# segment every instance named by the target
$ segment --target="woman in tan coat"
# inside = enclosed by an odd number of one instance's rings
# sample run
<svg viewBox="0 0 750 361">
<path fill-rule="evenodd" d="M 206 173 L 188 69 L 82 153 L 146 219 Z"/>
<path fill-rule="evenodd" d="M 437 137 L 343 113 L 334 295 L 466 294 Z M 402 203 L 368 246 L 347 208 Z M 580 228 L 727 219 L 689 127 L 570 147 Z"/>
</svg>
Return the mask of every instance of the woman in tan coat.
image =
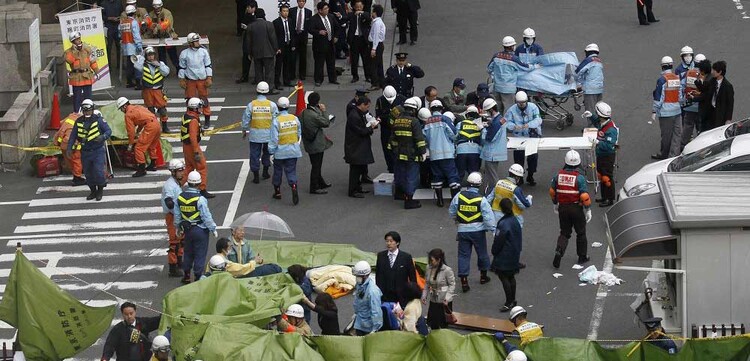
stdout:
<svg viewBox="0 0 750 361">
<path fill-rule="evenodd" d="M 452 301 L 455 294 L 455 276 L 453 270 L 445 264 L 445 256 L 442 249 L 437 248 L 432 250 L 428 253 L 429 263 L 425 278 L 426 284 L 422 296 L 422 303 L 425 304 L 429 301 L 427 317 L 427 322 L 431 329 L 436 329 L 445 328 L 447 324 L 445 316 L 446 309 L 452 311 Z"/>
</svg>

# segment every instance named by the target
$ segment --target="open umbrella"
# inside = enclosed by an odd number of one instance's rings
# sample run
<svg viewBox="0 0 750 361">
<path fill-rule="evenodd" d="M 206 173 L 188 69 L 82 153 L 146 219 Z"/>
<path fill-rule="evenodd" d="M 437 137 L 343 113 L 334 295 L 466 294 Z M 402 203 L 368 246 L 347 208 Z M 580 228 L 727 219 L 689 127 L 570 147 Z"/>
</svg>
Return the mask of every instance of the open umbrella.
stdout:
<svg viewBox="0 0 750 361">
<path fill-rule="evenodd" d="M 276 215 L 265 211 L 244 214 L 231 223 L 232 230 L 239 226 L 244 227 L 246 236 L 257 237 L 261 241 L 264 237 L 267 239 L 275 239 L 294 238 L 294 235 L 288 224 L 282 219 Z"/>
</svg>

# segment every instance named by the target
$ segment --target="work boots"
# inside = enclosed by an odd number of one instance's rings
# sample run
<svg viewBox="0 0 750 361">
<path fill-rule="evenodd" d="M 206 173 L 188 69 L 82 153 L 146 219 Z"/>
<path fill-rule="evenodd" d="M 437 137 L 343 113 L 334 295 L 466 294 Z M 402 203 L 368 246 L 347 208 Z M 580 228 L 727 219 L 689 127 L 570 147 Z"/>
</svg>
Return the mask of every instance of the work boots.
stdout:
<svg viewBox="0 0 750 361">
<path fill-rule="evenodd" d="M 208 115 L 204 115 L 204 119 L 205 119 L 203 126 L 203 130 L 209 130 L 211 126 L 210 123 L 210 116 Z"/>
<path fill-rule="evenodd" d="M 99 185 L 100 186 L 96 186 L 97 189 L 95 197 L 96 199 L 96 201 L 101 201 L 103 196 L 103 186 Z"/>
<path fill-rule="evenodd" d="M 161 132 L 164 134 L 168 134 L 171 133 L 171 130 L 170 130 L 166 121 L 162 121 L 162 128 Z"/>
<path fill-rule="evenodd" d="M 86 182 L 85 178 L 81 177 L 74 176 L 72 180 L 72 186 L 76 186 L 85 185 L 86 183 Z"/>
<path fill-rule="evenodd" d="M 394 195 L 393 199 L 396 200 L 402 200 L 406 199 L 406 197 L 402 190 L 399 186 L 394 184 Z"/>
<path fill-rule="evenodd" d="M 555 252 L 555 254 L 553 262 L 553 267 L 557 269 L 560 267 L 561 257 L 562 259 L 562 254 L 559 252 Z"/>
<path fill-rule="evenodd" d="M 470 289 L 470 287 L 468 283 L 468 278 L 465 276 L 461 276 L 460 279 L 462 290 L 463 293 L 465 293 L 469 291 Z"/>
<path fill-rule="evenodd" d="M 414 200 L 412 196 L 408 196 L 407 194 L 406 199 L 404 205 L 404 209 L 413 209 L 420 208 L 421 204 L 418 200 Z"/>
<path fill-rule="evenodd" d="M 91 191 L 89 195 L 86 198 L 86 200 L 92 200 L 96 198 L 97 194 L 97 186 L 89 185 L 90 191 Z"/>
<path fill-rule="evenodd" d="M 439 207 L 443 207 L 444 205 L 444 203 L 442 193 L 442 189 L 435 189 L 435 193 L 437 201 L 437 206 Z"/>
<path fill-rule="evenodd" d="M 181 281 L 183 284 L 187 284 L 191 283 L 191 275 L 189 270 L 187 271 L 183 271 L 184 273 L 183 277 Z"/>
<path fill-rule="evenodd" d="M 152 172 L 157 171 L 156 160 L 154 160 L 152 159 L 147 167 L 146 166 L 146 171 L 150 171 Z"/>
<path fill-rule="evenodd" d="M 142 177 L 146 175 L 147 174 L 145 164 L 138 164 L 136 167 L 136 172 L 131 176 L 134 177 Z"/>
<path fill-rule="evenodd" d="M 215 198 L 215 195 L 211 193 L 210 194 L 206 189 L 200 191 L 201 196 L 208 199 Z"/>
<path fill-rule="evenodd" d="M 576 264 L 581 265 L 582 265 L 590 261 L 590 257 L 588 256 L 579 256 Z"/>
<path fill-rule="evenodd" d="M 253 171 L 253 178 L 252 183 L 257 184 L 259 184 L 259 172 L 257 171 Z"/>
<path fill-rule="evenodd" d="M 450 189 L 451 197 L 451 201 L 460 191 L 460 185 L 459 187 L 453 188 Z"/>
<path fill-rule="evenodd" d="M 169 271 L 168 276 L 171 277 L 178 277 L 182 276 L 182 275 L 178 269 L 177 266 L 177 264 L 169 264 Z"/>
<path fill-rule="evenodd" d="M 299 203 L 299 197 L 296 183 L 295 185 L 292 185 L 292 196 L 293 204 L 296 205 Z"/>
<path fill-rule="evenodd" d="M 529 172 L 527 178 L 526 177 L 526 182 L 531 186 L 535 186 L 536 184 L 533 175 L 535 173 Z"/>
<path fill-rule="evenodd" d="M 273 199 L 282 199 L 281 193 L 280 191 L 280 187 L 274 186 L 274 194 L 272 196 Z"/>
<path fill-rule="evenodd" d="M 481 271 L 480 272 L 480 284 L 485 284 L 490 282 L 491 280 L 491 279 L 487 274 L 487 270 L 483 270 Z"/>
<path fill-rule="evenodd" d="M 263 167 L 263 171 L 262 176 L 263 179 L 269 179 L 271 177 L 269 173 L 269 167 Z"/>
</svg>

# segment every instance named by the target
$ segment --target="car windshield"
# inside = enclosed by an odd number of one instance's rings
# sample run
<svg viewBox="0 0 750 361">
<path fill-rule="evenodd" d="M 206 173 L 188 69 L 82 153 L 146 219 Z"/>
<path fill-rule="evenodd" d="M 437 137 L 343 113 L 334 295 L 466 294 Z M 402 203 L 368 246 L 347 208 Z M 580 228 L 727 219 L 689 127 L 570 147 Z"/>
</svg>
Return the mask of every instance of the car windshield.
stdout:
<svg viewBox="0 0 750 361">
<path fill-rule="evenodd" d="M 669 164 L 669 171 L 674 172 L 678 171 L 685 172 L 691 172 L 696 170 L 721 158 L 729 155 L 733 139 L 727 139 L 720 142 L 690 154 L 677 157 Z"/>
<path fill-rule="evenodd" d="M 725 131 L 725 135 L 726 139 L 741 135 L 746 134 L 750 131 L 750 117 L 745 119 L 741 120 L 731 124 Z"/>
</svg>

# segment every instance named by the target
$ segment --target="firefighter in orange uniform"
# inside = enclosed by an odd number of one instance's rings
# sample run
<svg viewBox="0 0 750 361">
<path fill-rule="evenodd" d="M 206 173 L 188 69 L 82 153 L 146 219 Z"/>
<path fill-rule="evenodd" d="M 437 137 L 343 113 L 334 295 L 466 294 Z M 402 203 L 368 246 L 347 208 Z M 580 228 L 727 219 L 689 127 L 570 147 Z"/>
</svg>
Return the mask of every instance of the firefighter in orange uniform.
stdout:
<svg viewBox="0 0 750 361">
<path fill-rule="evenodd" d="M 159 156 L 159 145 L 161 133 L 161 126 L 155 115 L 146 108 L 139 105 L 131 105 L 128 99 L 124 97 L 120 97 L 117 101 L 117 106 L 125 115 L 125 123 L 128 135 L 129 142 L 128 149 L 130 151 L 135 150 L 135 158 L 137 165 L 137 171 L 131 176 L 136 177 L 141 177 L 146 175 L 147 171 L 157 171 L 157 166 L 156 161 Z M 147 168 L 146 166 L 145 153 L 148 150 L 150 162 Z"/>
<path fill-rule="evenodd" d="M 163 62 L 158 60 L 156 52 L 152 47 L 147 47 L 144 51 L 145 56 L 139 56 L 134 64 L 135 69 L 142 74 L 141 84 L 142 86 L 142 97 L 144 102 L 144 106 L 159 116 L 162 126 L 162 133 L 169 133 L 171 132 L 167 125 L 168 119 L 167 108 L 167 98 L 163 90 L 164 78 L 169 75 L 170 71 L 169 67 Z"/>
<path fill-rule="evenodd" d="M 164 213 L 169 240 L 168 258 L 169 274 L 170 277 L 182 277 L 181 264 L 184 248 L 182 245 L 183 236 L 178 236 L 176 230 L 174 223 L 173 207 L 177 206 L 178 198 L 183 191 L 182 187 L 184 178 L 185 164 L 183 159 L 172 159 L 169 164 L 170 177 L 164 184 L 162 191 L 161 201 Z"/>
<path fill-rule="evenodd" d="M 152 5 L 153 9 L 145 20 L 147 30 L 145 37 L 159 39 L 178 39 L 178 35 L 174 29 L 174 20 L 171 12 L 167 9 L 163 8 L 163 0 L 153 0 Z M 167 53 L 173 66 L 179 68 L 177 50 L 175 46 L 163 46 L 158 48 L 158 56 L 166 61 Z"/>
<path fill-rule="evenodd" d="M 72 87 L 73 107 L 73 112 L 78 113 L 80 109 L 82 100 L 91 98 L 92 86 L 95 80 L 99 79 L 98 71 L 97 56 L 89 45 L 83 43 L 81 39 L 81 33 L 77 31 L 69 33 L 69 40 L 73 45 L 65 51 L 64 58 L 70 69 L 68 76 L 69 85 Z"/>
<path fill-rule="evenodd" d="M 200 110 L 203 106 L 201 99 L 193 97 L 188 100 L 187 105 L 187 112 L 183 115 L 180 134 L 183 145 L 183 155 L 185 159 L 186 166 L 185 173 L 189 173 L 194 170 L 198 171 L 201 175 L 200 194 L 206 198 L 214 198 L 215 196 L 207 191 L 207 171 L 206 160 L 200 146 L 201 135 Z"/>
<path fill-rule="evenodd" d="M 72 186 L 86 185 L 86 180 L 82 176 L 83 170 L 81 160 L 81 148 L 80 144 L 74 145 L 71 152 L 70 157 L 67 154 L 68 144 L 73 127 L 80 114 L 76 113 L 71 113 L 63 121 L 59 130 L 55 134 L 53 138 L 53 144 L 59 147 L 62 152 L 66 165 L 71 171 L 73 175 Z"/>
</svg>

